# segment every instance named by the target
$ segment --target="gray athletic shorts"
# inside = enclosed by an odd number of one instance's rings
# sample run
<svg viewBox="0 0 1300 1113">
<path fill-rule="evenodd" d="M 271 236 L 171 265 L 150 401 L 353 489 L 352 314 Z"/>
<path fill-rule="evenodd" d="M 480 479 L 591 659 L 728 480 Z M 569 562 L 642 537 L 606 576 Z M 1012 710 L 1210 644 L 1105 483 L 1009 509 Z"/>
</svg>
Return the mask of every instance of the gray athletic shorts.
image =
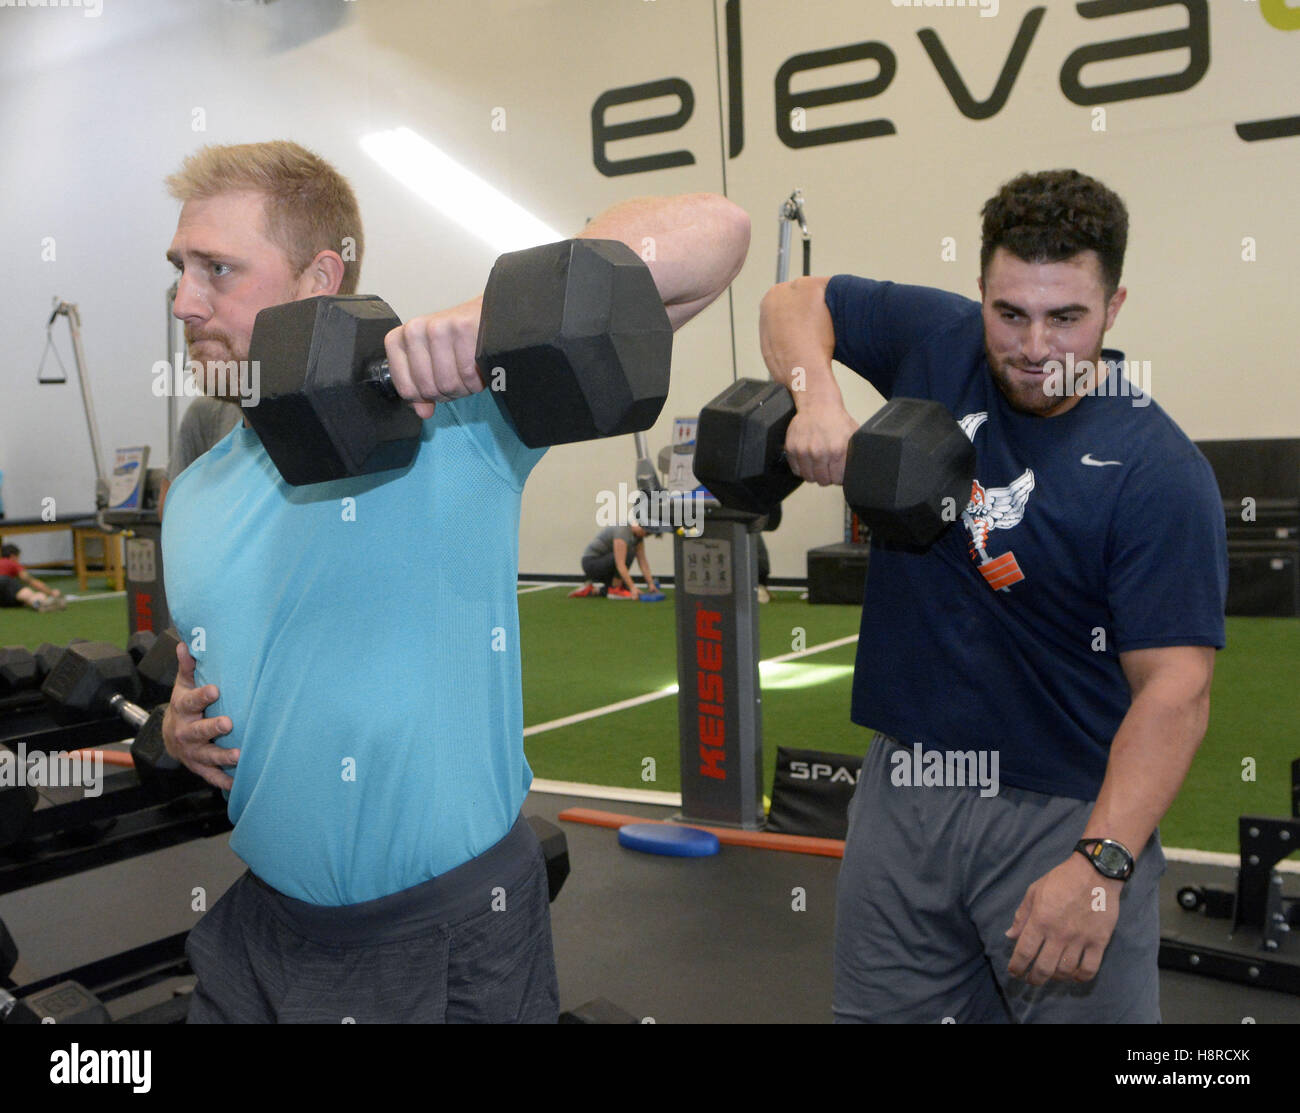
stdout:
<svg viewBox="0 0 1300 1113">
<path fill-rule="evenodd" d="M 1158 886 L 1166 864 L 1156 833 L 1139 856 L 1133 876 L 1124 884 L 1117 924 L 1096 977 L 1088 983 L 1049 982 L 1038 988 L 1007 974 L 1016 941 L 1004 936 L 1029 885 L 1068 858 L 1094 805 L 1001 785 L 996 795 L 981 798 L 979 787 L 896 787 L 890 781 L 890 754 L 898 751 L 898 742 L 877 733 L 867 754 L 851 805 L 845 852 L 837 887 L 833 1006 L 835 1022 L 942 1023 L 946 1017 L 957 1023 L 1159 1023 L 1158 942 Z"/>
<path fill-rule="evenodd" d="M 198 978 L 191 1000 L 188 1023 L 387 1023 L 500 1022 L 555 1023 L 558 1017 L 558 993 L 550 926 L 547 878 L 542 847 L 522 816 L 505 838 L 478 857 L 434 879 L 383 898 L 343 907 L 326 907 L 299 901 L 276 891 L 246 871 L 190 932 L 185 951 Z"/>
</svg>

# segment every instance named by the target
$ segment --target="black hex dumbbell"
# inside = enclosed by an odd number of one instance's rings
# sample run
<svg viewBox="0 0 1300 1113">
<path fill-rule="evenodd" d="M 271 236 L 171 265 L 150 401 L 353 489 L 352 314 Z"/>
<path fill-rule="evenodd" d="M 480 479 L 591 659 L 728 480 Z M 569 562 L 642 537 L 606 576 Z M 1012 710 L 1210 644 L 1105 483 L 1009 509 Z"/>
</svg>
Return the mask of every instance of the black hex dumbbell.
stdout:
<svg viewBox="0 0 1300 1113">
<path fill-rule="evenodd" d="M 12 646 L 0 648 L 0 696 L 5 696 L 35 687 L 38 681 L 38 663 L 35 655 L 24 647 Z"/>
<path fill-rule="evenodd" d="M 969 438 L 940 402 L 895 397 L 858 429 L 849 441 L 843 484 L 845 500 L 879 540 L 923 548 L 933 544 L 967 506 L 975 473 L 975 450 Z M 802 482 L 789 467 L 784 450 L 786 436 L 796 411 L 790 392 L 776 382 L 739 379 L 704 407 L 697 424 L 694 472 L 699 481 L 725 506 L 757 514 L 768 513 Z"/>
<path fill-rule="evenodd" d="M 140 680 L 127 652 L 107 643 L 86 642 L 70 646 L 62 655 L 42 686 L 42 694 L 60 711 L 87 715 L 116 713 L 136 732 L 131 751 L 140 780 L 170 791 L 196 786 L 197 780 L 165 751 L 161 728 L 168 704 L 160 704 L 149 711 L 132 701 L 140 692 Z"/>
<path fill-rule="evenodd" d="M 536 816 L 530 816 L 526 819 L 539 840 L 543 852 L 547 873 L 549 902 L 555 900 L 570 872 L 570 864 L 567 845 L 567 838 L 563 830 L 548 821 Z"/>
<path fill-rule="evenodd" d="M 0 987 L 9 982 L 10 976 L 19 960 L 19 952 L 17 944 L 2 918 L 0 918 Z"/>
<path fill-rule="evenodd" d="M 38 684 L 43 682 L 45 678 L 51 671 L 64 651 L 66 647 L 47 642 L 40 644 L 35 652 L 38 674 L 37 678 Z M 84 644 L 88 639 L 80 638 L 72 638 L 69 644 Z"/>
<path fill-rule="evenodd" d="M 180 641 L 176 627 L 169 627 L 155 637 L 151 632 L 151 640 L 147 650 L 137 663 L 137 670 L 142 683 L 142 702 L 148 704 L 169 701 L 178 671 L 177 647 Z"/>
<path fill-rule="evenodd" d="M 66 721 L 75 721 L 90 715 L 100 715 L 115 711 L 122 703 L 139 698 L 140 684 L 136 668 L 129 654 L 120 648 L 107 643 L 83 642 L 70 645 L 62 652 L 43 682 L 42 693 L 53 705 L 56 717 Z"/>
<path fill-rule="evenodd" d="M 133 661 L 137 666 L 154 643 L 157 635 L 152 631 L 140 630 L 132 634 L 127 642 L 127 650 Z"/>
<path fill-rule="evenodd" d="M 0 849 L 21 840 L 39 801 L 39 795 L 36 787 L 29 785 L 0 785 Z"/>
<path fill-rule="evenodd" d="M 505 254 L 494 265 L 483 296 L 476 359 L 488 389 L 526 446 L 540 447 L 646 430 L 656 421 L 667 395 L 673 331 L 650 270 L 631 248 L 614 240 L 576 239 Z M 375 296 L 337 295 L 304 299 L 261 310 L 255 322 L 248 355 L 258 374 L 259 401 L 243 411 L 282 477 L 293 486 L 401 469 L 414 460 L 423 424 L 392 386 L 383 337 L 402 322 L 385 302 Z"/>
<path fill-rule="evenodd" d="M 784 449 L 786 435 L 796 410 L 790 393 L 776 382 L 741 378 L 709 402 L 701 411 L 697 425 L 693 469 L 695 475 L 714 497 L 727 507 L 756 514 L 766 514 L 803 483 L 787 464 Z"/>
<path fill-rule="evenodd" d="M 128 640 L 127 653 L 133 663 L 140 685 L 136 698 L 148 705 L 169 700 L 178 671 L 177 648 L 179 637 L 175 627 L 169 627 L 161 634 L 139 631 Z M 36 651 L 38 677 L 42 682 L 54 669 L 67 649 L 45 643 Z M 95 652 L 103 658 L 114 662 L 114 667 L 125 671 L 125 662 L 121 660 L 121 652 L 111 645 Z M 85 709 L 61 699 L 58 704 L 77 710 Z M 89 644 L 86 639 L 72 639 L 70 646 Z"/>
</svg>

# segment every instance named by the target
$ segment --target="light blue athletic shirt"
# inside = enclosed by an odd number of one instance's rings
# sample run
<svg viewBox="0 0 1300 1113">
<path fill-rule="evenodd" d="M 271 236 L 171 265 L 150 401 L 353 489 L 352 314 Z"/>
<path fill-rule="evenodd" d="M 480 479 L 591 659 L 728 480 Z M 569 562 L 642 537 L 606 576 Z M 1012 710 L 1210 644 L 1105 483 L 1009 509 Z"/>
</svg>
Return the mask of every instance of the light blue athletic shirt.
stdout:
<svg viewBox="0 0 1300 1113">
<path fill-rule="evenodd" d="M 233 851 L 264 881 L 289 896 L 329 907 L 367 901 L 414 886 L 458 866 L 501 840 L 515 822 L 533 776 L 524 756 L 517 600 L 518 533 L 522 484 L 544 451 L 524 447 L 487 392 L 436 406 L 410 469 L 296 488 L 285 485 L 253 430 L 240 424 L 178 477 L 167 497 L 163 533 L 166 594 L 171 614 L 197 661 L 196 684 L 216 684 L 221 696 L 205 714 L 229 716 L 234 730 L 217 743 L 242 750 L 229 800 Z"/>
</svg>

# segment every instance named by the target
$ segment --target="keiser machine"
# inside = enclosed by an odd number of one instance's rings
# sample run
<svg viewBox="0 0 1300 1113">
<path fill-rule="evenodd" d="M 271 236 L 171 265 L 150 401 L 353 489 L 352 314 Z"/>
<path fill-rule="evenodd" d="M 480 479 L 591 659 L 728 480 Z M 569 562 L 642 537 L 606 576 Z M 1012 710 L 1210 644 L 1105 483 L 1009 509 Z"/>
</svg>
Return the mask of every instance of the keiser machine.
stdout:
<svg viewBox="0 0 1300 1113">
<path fill-rule="evenodd" d="M 761 691 L 759 677 L 757 534 L 776 527 L 780 514 L 758 516 L 724 508 L 711 498 L 690 505 L 700 520 L 674 531 L 674 579 L 676 612 L 682 821 L 755 830 L 764 826 Z M 776 283 L 787 281 L 792 223 L 800 226 L 803 244 L 803 275 L 810 274 L 810 241 L 801 191 L 797 189 L 780 205 Z"/>
</svg>

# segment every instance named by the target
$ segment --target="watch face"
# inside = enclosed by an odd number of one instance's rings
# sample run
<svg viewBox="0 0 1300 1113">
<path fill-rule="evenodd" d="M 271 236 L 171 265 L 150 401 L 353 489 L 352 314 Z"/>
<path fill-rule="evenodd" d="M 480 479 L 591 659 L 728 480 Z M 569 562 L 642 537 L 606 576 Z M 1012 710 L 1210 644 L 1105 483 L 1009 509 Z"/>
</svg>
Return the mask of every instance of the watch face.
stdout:
<svg viewBox="0 0 1300 1113">
<path fill-rule="evenodd" d="M 1119 847 L 1103 844 L 1099 848 L 1095 860 L 1107 873 L 1121 874 L 1126 870 L 1128 863 L 1126 854 Z"/>
</svg>

